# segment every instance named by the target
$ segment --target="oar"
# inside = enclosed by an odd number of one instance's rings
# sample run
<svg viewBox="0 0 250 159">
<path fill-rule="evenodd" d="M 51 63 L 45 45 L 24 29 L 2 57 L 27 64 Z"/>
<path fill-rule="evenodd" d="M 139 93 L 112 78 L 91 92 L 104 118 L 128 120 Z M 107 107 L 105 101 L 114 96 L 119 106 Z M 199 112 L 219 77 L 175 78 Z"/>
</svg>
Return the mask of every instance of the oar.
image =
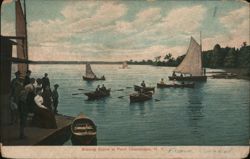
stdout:
<svg viewBox="0 0 250 159">
<path fill-rule="evenodd" d="M 130 96 L 128 95 L 122 95 L 124 96 L 120 96 L 116 98 L 120 98 L 120 99 L 126 96 Z"/>
<path fill-rule="evenodd" d="M 74 93 L 71 95 L 76 95 L 83 94 L 85 93 Z"/>
<path fill-rule="evenodd" d="M 85 90 L 80 88 L 79 88 L 78 90 Z"/>
<path fill-rule="evenodd" d="M 155 102 L 161 101 L 159 99 L 155 99 Z"/>
<path fill-rule="evenodd" d="M 117 90 L 112 90 L 115 91 L 124 91 L 124 89 L 119 89 Z"/>
<path fill-rule="evenodd" d="M 128 89 L 133 87 L 126 87 Z"/>
</svg>

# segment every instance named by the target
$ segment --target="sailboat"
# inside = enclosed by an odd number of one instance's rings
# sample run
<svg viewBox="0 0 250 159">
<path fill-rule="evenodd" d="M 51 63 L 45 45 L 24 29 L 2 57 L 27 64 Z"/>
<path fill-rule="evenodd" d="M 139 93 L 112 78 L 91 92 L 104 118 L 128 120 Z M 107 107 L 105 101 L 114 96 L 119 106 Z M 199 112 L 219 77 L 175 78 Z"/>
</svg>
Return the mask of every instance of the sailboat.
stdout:
<svg viewBox="0 0 250 159">
<path fill-rule="evenodd" d="M 99 78 L 97 77 L 92 70 L 90 65 L 88 62 L 86 65 L 86 74 L 87 75 L 83 76 L 83 80 L 89 81 L 98 80 L 105 80 L 104 74 L 101 78 Z"/>
<path fill-rule="evenodd" d="M 169 76 L 169 80 L 186 81 L 206 81 L 207 79 L 207 75 L 206 77 L 205 72 L 202 67 L 201 47 L 201 45 L 199 45 L 193 37 L 191 37 L 190 44 L 185 57 L 179 66 L 178 66 L 174 69 L 173 74 L 172 76 Z M 181 74 L 178 76 L 175 73 Z"/>
<path fill-rule="evenodd" d="M 123 63 L 121 69 L 127 69 L 128 67 L 128 65 L 126 61 L 124 62 Z"/>
</svg>

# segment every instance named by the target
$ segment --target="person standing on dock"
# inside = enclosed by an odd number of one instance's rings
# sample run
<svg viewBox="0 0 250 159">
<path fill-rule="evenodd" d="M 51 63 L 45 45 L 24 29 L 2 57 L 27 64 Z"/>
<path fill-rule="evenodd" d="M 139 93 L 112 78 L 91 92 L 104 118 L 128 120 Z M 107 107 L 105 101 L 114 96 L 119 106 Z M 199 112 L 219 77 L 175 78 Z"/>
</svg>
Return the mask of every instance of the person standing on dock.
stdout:
<svg viewBox="0 0 250 159">
<path fill-rule="evenodd" d="M 32 113 L 34 112 L 35 102 L 34 103 L 35 91 L 35 87 L 34 85 L 36 80 L 33 78 L 30 79 L 30 84 L 28 84 L 25 86 L 25 90 L 28 92 L 27 97 L 27 98 L 26 102 L 29 109 L 29 112 Z"/>
<path fill-rule="evenodd" d="M 51 87 L 50 86 L 50 81 L 48 77 L 48 73 L 45 73 L 43 78 L 42 79 L 42 86 L 44 90 L 46 87 L 47 86 Z"/>
<path fill-rule="evenodd" d="M 37 78 L 36 81 L 37 83 L 36 88 L 42 88 L 42 79 L 41 78 Z"/>
<path fill-rule="evenodd" d="M 26 123 L 28 111 L 26 100 L 28 92 L 23 88 L 20 93 L 19 98 L 18 108 L 19 112 L 19 124 L 20 132 L 19 130 L 20 135 L 19 133 L 19 138 L 22 139 L 26 138 L 26 136 L 24 134 L 24 129 L 26 125 Z"/>
<path fill-rule="evenodd" d="M 49 110 L 48 109 L 43 103 L 44 103 L 44 100 L 42 96 L 43 89 L 41 88 L 37 88 L 36 92 L 37 94 L 34 99 L 34 100 L 36 104 L 35 109 L 35 114 L 33 118 L 32 123 L 35 126 L 39 126 L 37 127 L 52 129 L 57 128 L 56 120 L 54 114 Z"/>
<path fill-rule="evenodd" d="M 50 89 L 49 85 L 46 85 L 46 86 L 42 94 L 43 100 L 43 105 L 48 108 L 48 111 L 49 109 L 52 113 L 52 93 Z"/>
<path fill-rule="evenodd" d="M 25 76 L 24 85 L 25 86 L 31 83 L 30 74 L 31 76 L 31 71 L 29 70 L 28 69 Z"/>
<path fill-rule="evenodd" d="M 16 79 L 15 77 L 11 82 L 11 95 L 14 99 L 13 101 L 17 104 L 18 104 L 18 100 L 21 90 L 23 87 L 23 81 L 20 77 L 20 72 L 19 71 L 15 72 Z"/>
<path fill-rule="evenodd" d="M 57 108 L 59 102 L 58 98 L 59 100 L 59 95 L 57 90 L 59 86 L 60 85 L 56 84 L 54 86 L 54 90 L 52 91 L 52 95 L 54 108 L 54 112 L 56 115 L 58 111 Z"/>
</svg>

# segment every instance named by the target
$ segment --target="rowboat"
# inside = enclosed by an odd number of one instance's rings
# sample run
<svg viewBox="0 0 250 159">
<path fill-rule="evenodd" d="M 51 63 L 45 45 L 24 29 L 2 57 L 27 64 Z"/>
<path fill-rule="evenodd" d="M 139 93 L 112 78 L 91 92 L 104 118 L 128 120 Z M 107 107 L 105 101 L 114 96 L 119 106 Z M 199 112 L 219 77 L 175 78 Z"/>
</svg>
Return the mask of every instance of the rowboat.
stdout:
<svg viewBox="0 0 250 159">
<path fill-rule="evenodd" d="M 110 93 L 111 89 L 107 89 L 107 90 L 94 91 L 92 92 L 84 93 L 87 97 L 88 95 L 88 100 L 92 100 L 99 99 L 105 97 L 110 96 Z"/>
<path fill-rule="evenodd" d="M 212 75 L 212 78 L 225 79 L 237 78 L 237 74 L 231 73 L 219 73 L 221 74 Z"/>
<path fill-rule="evenodd" d="M 99 78 L 97 77 L 92 78 L 84 76 L 82 76 L 83 80 L 90 81 L 103 80 L 105 80 L 105 77 L 103 76 Z"/>
<path fill-rule="evenodd" d="M 184 87 L 189 88 L 194 88 L 195 84 L 193 83 L 178 84 L 167 84 L 157 83 L 157 88 L 172 88 L 170 87 L 177 88 L 186 88 Z"/>
<path fill-rule="evenodd" d="M 134 90 L 137 91 L 147 92 L 150 91 L 155 91 L 155 87 L 143 87 L 136 85 L 134 85 Z"/>
<path fill-rule="evenodd" d="M 141 93 L 137 92 L 137 93 L 130 94 L 130 100 L 131 104 L 133 102 L 141 102 L 152 99 L 152 97 L 153 93 L 151 92 L 147 92 Z"/>
<path fill-rule="evenodd" d="M 72 132 L 71 139 L 72 145 L 97 145 L 97 138 L 96 136 L 97 132 L 95 123 L 93 121 L 82 114 L 78 116 L 77 116 L 74 120 L 71 125 L 71 134 Z"/>
</svg>

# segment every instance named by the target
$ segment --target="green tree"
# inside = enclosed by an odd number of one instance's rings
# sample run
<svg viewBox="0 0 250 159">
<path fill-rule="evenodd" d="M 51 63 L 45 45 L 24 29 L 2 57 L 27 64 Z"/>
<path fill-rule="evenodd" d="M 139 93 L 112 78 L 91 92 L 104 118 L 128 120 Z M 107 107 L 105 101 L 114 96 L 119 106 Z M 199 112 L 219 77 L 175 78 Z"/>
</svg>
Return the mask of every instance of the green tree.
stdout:
<svg viewBox="0 0 250 159">
<path fill-rule="evenodd" d="M 219 67 L 223 67 L 224 65 L 224 59 L 227 53 L 227 50 L 222 49 L 220 45 L 218 44 L 217 43 L 214 47 L 213 52 L 213 54 L 211 62 L 211 67 L 215 68 Z"/>
<path fill-rule="evenodd" d="M 231 48 L 227 54 L 224 60 L 224 66 L 227 67 L 232 68 L 237 66 L 237 53 L 235 49 L 236 48 Z"/>
</svg>

